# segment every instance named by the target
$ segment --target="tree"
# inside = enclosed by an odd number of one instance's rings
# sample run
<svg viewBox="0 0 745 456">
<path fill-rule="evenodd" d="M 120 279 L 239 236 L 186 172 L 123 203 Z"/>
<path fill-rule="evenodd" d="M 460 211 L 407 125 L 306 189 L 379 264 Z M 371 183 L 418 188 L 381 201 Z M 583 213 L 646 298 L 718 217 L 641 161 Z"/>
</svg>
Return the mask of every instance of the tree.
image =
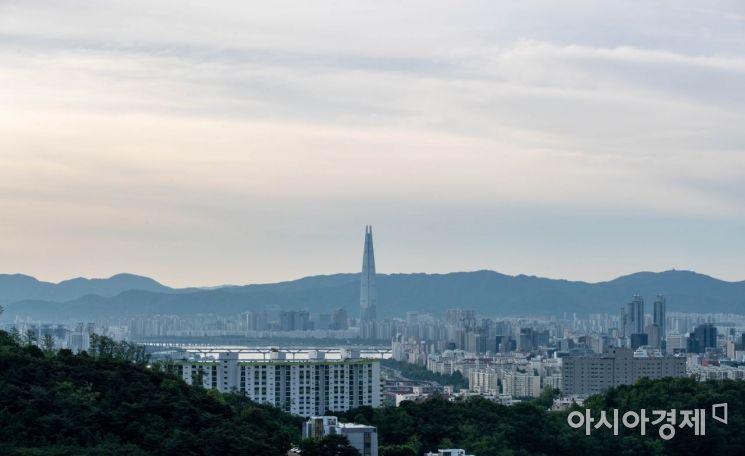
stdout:
<svg viewBox="0 0 745 456">
<path fill-rule="evenodd" d="M 28 345 L 34 345 L 37 341 L 37 336 L 33 330 L 28 328 L 25 334 L 25 344 Z"/>
<path fill-rule="evenodd" d="M 306 440 L 301 443 L 301 447 L 303 456 L 360 456 L 359 451 L 350 444 L 346 436 L 342 435 L 325 435 L 320 441 Z"/>
<path fill-rule="evenodd" d="M 45 335 L 42 341 L 42 347 L 45 351 L 50 352 L 54 350 L 54 339 L 51 334 L 45 334 Z"/>
<path fill-rule="evenodd" d="M 21 337 L 20 332 L 17 327 L 13 326 L 9 331 L 9 337 L 17 344 L 21 344 Z"/>
<path fill-rule="evenodd" d="M 539 397 L 532 400 L 532 403 L 543 408 L 547 409 L 551 407 L 555 398 L 559 397 L 560 393 L 558 389 L 547 387 L 544 388 Z"/>
<path fill-rule="evenodd" d="M 124 341 L 118 342 L 106 336 L 99 335 L 94 333 L 90 335 L 90 341 L 88 353 L 91 356 L 98 359 L 114 359 L 132 362 L 136 364 L 144 365 L 148 362 L 149 357 L 144 346 L 131 343 Z"/>
<path fill-rule="evenodd" d="M 285 456 L 292 442 L 299 441 L 302 419 L 267 405 L 259 405 L 242 396 L 230 394 L 208 394 L 205 390 L 192 387 L 182 380 L 131 362 L 109 358 L 98 358 L 84 354 L 76 355 L 66 349 L 46 354 L 36 345 L 25 346 L 15 342 L 7 332 L 0 331 L 0 444 L 0 455 L 19 455 L 144 456 L 150 454 L 243 454 L 255 456 Z"/>
<path fill-rule="evenodd" d="M 388 446 L 384 446 L 380 448 L 380 456 L 417 456 L 415 450 L 408 446 L 404 445 L 390 445 Z"/>
</svg>

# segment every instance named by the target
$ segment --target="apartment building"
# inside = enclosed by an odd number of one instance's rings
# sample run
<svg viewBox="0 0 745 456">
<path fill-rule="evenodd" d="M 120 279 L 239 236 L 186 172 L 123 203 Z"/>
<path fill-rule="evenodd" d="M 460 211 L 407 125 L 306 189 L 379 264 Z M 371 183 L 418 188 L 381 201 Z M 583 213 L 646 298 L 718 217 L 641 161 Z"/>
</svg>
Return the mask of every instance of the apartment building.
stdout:
<svg viewBox="0 0 745 456">
<path fill-rule="evenodd" d="M 200 383 L 206 388 L 216 389 L 222 392 L 242 393 L 257 402 L 270 404 L 290 413 L 306 417 L 322 415 L 327 411 L 343 411 L 362 406 L 378 407 L 381 403 L 380 363 L 376 360 L 361 358 L 350 355 L 339 360 L 325 360 L 322 353 L 313 354 L 310 359 L 296 360 L 287 360 L 282 352 L 273 353 L 270 360 L 240 360 L 237 353 L 220 353 L 218 359 L 206 361 L 183 361 L 176 364 L 177 374 L 189 384 Z"/>
</svg>

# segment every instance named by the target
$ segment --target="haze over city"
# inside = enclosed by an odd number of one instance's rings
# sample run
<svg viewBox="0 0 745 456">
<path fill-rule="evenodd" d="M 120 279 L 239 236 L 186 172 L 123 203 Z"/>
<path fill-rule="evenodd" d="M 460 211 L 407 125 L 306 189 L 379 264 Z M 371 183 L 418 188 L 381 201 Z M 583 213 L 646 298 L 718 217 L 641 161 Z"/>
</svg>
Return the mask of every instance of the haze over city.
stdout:
<svg viewBox="0 0 745 456">
<path fill-rule="evenodd" d="M 518 2 L 270 2 L 5 2 L 0 2 L 0 232 L 0 273 L 22 272 L 52 282 L 77 276 L 104 277 L 124 271 L 147 275 L 172 286 L 270 282 L 309 275 L 359 271 L 363 225 L 374 224 L 378 272 L 442 272 L 483 269 L 598 282 L 640 270 L 690 269 L 728 280 L 745 280 L 745 166 L 743 121 L 745 114 L 745 7 L 741 2 Z"/>
</svg>

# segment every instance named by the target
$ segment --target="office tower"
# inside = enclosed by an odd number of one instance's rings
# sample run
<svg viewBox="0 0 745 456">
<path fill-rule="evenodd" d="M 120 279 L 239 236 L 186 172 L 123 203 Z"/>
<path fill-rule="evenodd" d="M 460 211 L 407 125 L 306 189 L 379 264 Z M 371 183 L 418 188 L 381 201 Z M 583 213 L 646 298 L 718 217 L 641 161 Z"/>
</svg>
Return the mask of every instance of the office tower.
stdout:
<svg viewBox="0 0 745 456">
<path fill-rule="evenodd" d="M 449 309 L 447 313 L 447 321 L 450 325 L 464 327 L 472 327 L 476 325 L 475 311 L 471 309 Z"/>
<path fill-rule="evenodd" d="M 666 335 L 666 300 L 664 296 L 660 294 L 658 294 L 654 303 L 653 316 L 653 324 L 658 326 L 661 338 L 664 339 Z"/>
<path fill-rule="evenodd" d="M 349 351 L 342 354 L 342 360 L 326 360 L 323 352 L 313 352 L 308 359 L 288 360 L 284 352 L 272 352 L 271 359 L 253 360 L 239 360 L 237 352 L 220 353 L 218 359 L 203 361 L 179 361 L 175 363 L 176 372 L 187 384 L 200 383 L 205 387 L 225 392 L 233 392 L 245 395 L 255 402 L 269 404 L 291 413 L 306 417 L 320 415 L 328 411 L 340 412 L 363 406 L 377 407 L 381 405 L 380 360 L 359 358 L 359 352 Z"/>
<path fill-rule="evenodd" d="M 657 324 L 647 325 L 645 330 L 648 342 L 647 341 L 647 345 L 656 348 L 662 348 L 661 344 L 662 340 L 660 327 Z"/>
<path fill-rule="evenodd" d="M 310 315 L 308 311 L 299 311 L 297 314 L 296 326 L 295 329 L 298 330 L 309 330 L 313 329 L 310 320 Z"/>
<path fill-rule="evenodd" d="M 686 352 L 688 345 L 688 337 L 683 334 L 679 334 L 671 333 L 666 339 L 666 352 L 671 354 L 675 353 Z"/>
<path fill-rule="evenodd" d="M 657 379 L 667 377 L 684 377 L 686 373 L 686 357 L 665 356 L 634 357 L 633 350 L 626 348 L 613 348 L 605 355 L 588 357 L 566 357 L 562 359 L 562 393 L 566 395 L 576 394 L 580 395 L 595 394 L 615 386 L 633 384 L 639 377 L 647 377 L 651 379 Z"/>
<path fill-rule="evenodd" d="M 644 333 L 644 302 L 642 297 L 638 295 L 635 295 L 632 301 L 626 304 L 623 310 L 622 321 L 623 337 L 629 337 L 633 334 L 639 334 Z"/>
<path fill-rule="evenodd" d="M 373 247 L 372 226 L 365 226 L 365 236 L 361 282 L 360 302 L 361 318 L 363 322 L 375 321 L 376 317 L 376 309 L 375 264 Z"/>
<path fill-rule="evenodd" d="M 521 328 L 518 337 L 517 341 L 519 350 L 526 352 L 533 350 L 535 347 L 533 343 L 533 328 Z"/>
<path fill-rule="evenodd" d="M 280 311 L 280 331 L 292 331 L 297 329 L 298 316 L 296 311 Z"/>
<path fill-rule="evenodd" d="M 631 334 L 630 338 L 630 347 L 634 350 L 640 347 L 648 345 L 648 334 L 644 333 L 634 333 L 636 334 Z"/>
<path fill-rule="evenodd" d="M 501 335 L 496 335 L 495 338 L 496 352 L 505 353 L 510 350 L 509 349 L 509 336 Z"/>
<path fill-rule="evenodd" d="M 644 311 L 644 301 L 642 297 L 638 295 L 635 295 L 632 301 L 632 306 L 633 328 L 633 333 L 638 334 L 643 333 L 645 324 L 644 319 L 645 312 Z"/>
<path fill-rule="evenodd" d="M 332 323 L 332 318 L 330 314 L 319 314 L 316 321 L 315 328 L 316 329 L 330 329 L 331 321 Z"/>
<path fill-rule="evenodd" d="M 291 311 L 280 311 L 280 325 L 279 329 L 282 331 L 297 331 L 313 329 L 310 319 L 310 315 L 308 311 Z"/>
<path fill-rule="evenodd" d="M 542 346 L 548 345 L 549 339 L 549 334 L 548 330 L 539 331 L 531 327 L 532 328 L 520 328 L 520 332 L 517 339 L 518 349 L 521 351 L 526 352 L 534 350 Z"/>
<path fill-rule="evenodd" d="M 705 353 L 707 349 L 711 348 L 713 349 L 717 348 L 717 328 L 713 325 L 708 323 L 696 327 L 689 337 L 688 344 L 688 353 Z"/>
<path fill-rule="evenodd" d="M 268 316 L 266 311 L 250 311 L 246 313 L 246 323 L 247 329 L 251 330 L 255 330 L 262 331 L 268 329 Z"/>
<path fill-rule="evenodd" d="M 335 310 L 332 316 L 332 321 L 329 329 L 338 330 L 344 330 L 348 329 L 348 317 L 347 312 L 342 308 L 340 308 Z"/>
<path fill-rule="evenodd" d="M 487 338 L 483 333 L 479 332 L 467 332 L 466 338 L 465 351 L 472 353 L 485 353 L 487 350 Z"/>
</svg>

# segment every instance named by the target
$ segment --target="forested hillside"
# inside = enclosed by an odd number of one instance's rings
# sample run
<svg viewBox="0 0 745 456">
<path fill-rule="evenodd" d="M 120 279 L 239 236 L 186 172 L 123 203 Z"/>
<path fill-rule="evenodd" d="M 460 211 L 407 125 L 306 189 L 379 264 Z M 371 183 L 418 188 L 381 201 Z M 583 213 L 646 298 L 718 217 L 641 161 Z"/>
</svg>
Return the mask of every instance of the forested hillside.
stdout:
<svg viewBox="0 0 745 456">
<path fill-rule="evenodd" d="M 0 331 L 0 455 L 133 455 L 157 454 L 174 455 L 284 455 L 293 441 L 298 443 L 300 436 L 300 419 L 268 406 L 261 406 L 239 396 L 218 394 L 187 385 L 180 380 L 129 361 L 102 356 L 77 356 L 65 350 L 55 353 L 43 351 L 35 346 L 19 346 L 7 333 Z"/>
</svg>

